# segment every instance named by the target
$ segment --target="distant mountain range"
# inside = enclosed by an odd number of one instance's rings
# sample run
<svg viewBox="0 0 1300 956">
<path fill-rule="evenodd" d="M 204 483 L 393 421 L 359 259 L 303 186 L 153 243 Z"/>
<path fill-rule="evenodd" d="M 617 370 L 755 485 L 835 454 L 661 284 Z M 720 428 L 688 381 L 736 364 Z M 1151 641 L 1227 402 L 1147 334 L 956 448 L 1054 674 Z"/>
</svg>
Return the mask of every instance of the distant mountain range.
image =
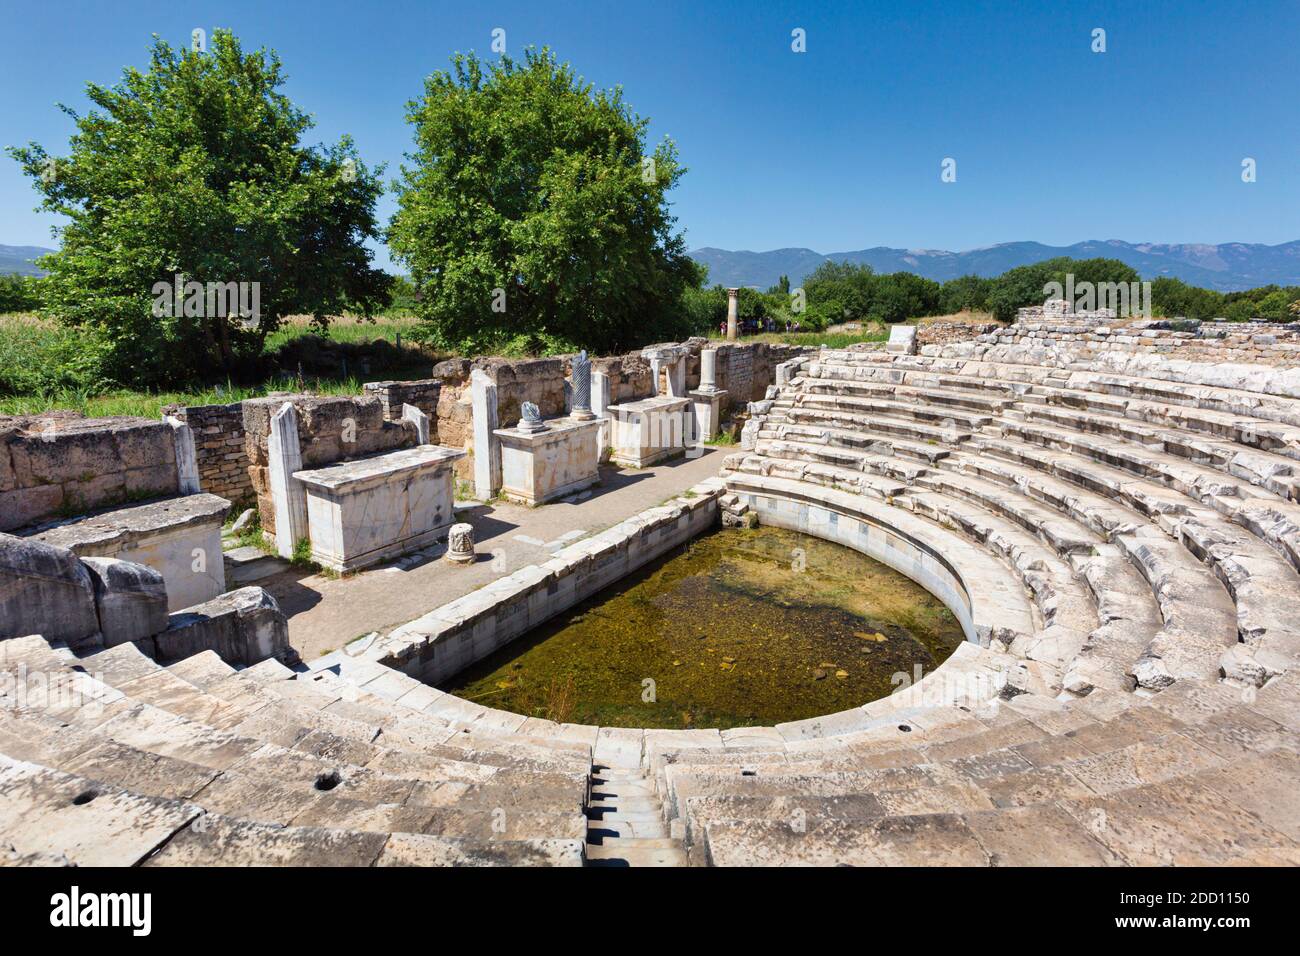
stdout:
<svg viewBox="0 0 1300 956">
<path fill-rule="evenodd" d="M 48 248 L 32 246 L 16 246 L 0 245 L 0 275 L 14 273 L 37 276 L 45 274 L 34 265 L 32 260 L 54 251 Z"/>
<path fill-rule="evenodd" d="M 1194 285 L 1224 291 L 1240 290 L 1271 284 L 1300 286 L 1300 240 L 1276 245 L 1228 243 L 1218 245 L 1133 243 L 1116 240 L 1092 240 L 1059 247 L 1028 241 L 1006 243 L 962 252 L 939 250 L 878 247 L 848 252 L 821 254 L 806 248 L 785 248 L 765 252 L 735 251 L 706 247 L 689 252 L 695 260 L 709 266 L 709 283 L 732 287 L 749 286 L 765 289 L 775 285 L 781 275 L 787 275 L 794 287 L 826 260 L 870 265 L 878 273 L 909 271 L 940 282 L 964 275 L 994 276 L 1014 267 L 1031 264 L 1059 256 L 1081 259 L 1104 257 L 1119 259 L 1135 268 L 1143 278 L 1175 277 Z"/>
<path fill-rule="evenodd" d="M 1206 244 L 1161 244 L 1090 240 L 1067 246 L 1053 246 L 1027 241 L 1006 243 L 962 252 L 881 247 L 823 255 L 807 248 L 785 248 L 765 252 L 735 251 L 706 247 L 689 252 L 693 258 L 709 267 L 709 284 L 770 288 L 785 274 L 796 287 L 823 262 L 828 260 L 866 264 L 881 273 L 909 271 L 941 282 L 963 275 L 995 276 L 1011 268 L 1063 255 L 1080 259 L 1099 257 L 1116 258 L 1134 267 L 1143 278 L 1176 277 L 1194 285 L 1228 292 L 1271 284 L 1300 286 L 1300 240 L 1274 245 L 1244 243 Z M 42 275 L 32 260 L 55 250 L 42 247 L 0 245 L 0 274 Z"/>
</svg>

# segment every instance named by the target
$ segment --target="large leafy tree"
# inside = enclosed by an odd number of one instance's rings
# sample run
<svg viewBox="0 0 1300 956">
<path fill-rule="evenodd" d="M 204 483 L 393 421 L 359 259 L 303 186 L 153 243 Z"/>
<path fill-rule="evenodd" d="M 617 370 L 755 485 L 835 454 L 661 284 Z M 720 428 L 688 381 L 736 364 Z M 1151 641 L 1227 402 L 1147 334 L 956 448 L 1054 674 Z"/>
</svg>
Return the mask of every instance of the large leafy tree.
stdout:
<svg viewBox="0 0 1300 956">
<path fill-rule="evenodd" d="M 389 230 L 389 247 L 407 267 L 420 295 L 417 309 L 429 338 L 442 346 L 467 351 L 505 348 L 613 350 L 669 336 L 688 323 L 682 293 L 699 280 L 668 210 L 666 194 L 685 171 L 668 139 L 648 153 L 645 141 L 648 121 L 633 114 L 618 89 L 597 92 L 545 49 L 527 52 L 523 61 L 485 62 L 470 54 L 453 56 L 450 69 L 427 77 L 423 97 L 408 104 L 408 121 L 414 126 L 415 146 L 397 184 L 399 208 Z"/>
<path fill-rule="evenodd" d="M 65 215 L 60 251 L 40 261 L 50 274 L 43 284 L 47 310 L 87 332 L 86 340 L 101 350 L 108 377 L 130 385 L 157 385 L 220 371 L 232 372 L 260 353 L 264 339 L 289 314 L 312 314 L 322 323 L 345 308 L 367 313 L 386 302 L 389 277 L 372 267 L 364 241 L 380 237 L 374 206 L 382 191 L 381 170 L 367 170 L 348 137 L 329 147 L 305 147 L 299 140 L 314 124 L 279 91 L 285 79 L 274 51 L 244 52 L 232 33 L 217 30 L 208 52 L 178 51 L 155 37 L 147 70 L 128 68 L 114 87 L 87 84 L 93 110 L 83 117 L 62 106 L 76 123 L 69 156 L 56 159 L 35 143 L 9 151 L 33 177 L 45 210 Z M 258 283 L 258 321 L 209 307 L 160 309 L 156 283 L 175 283 L 178 274 L 188 283 L 248 283 L 245 305 Z"/>
</svg>

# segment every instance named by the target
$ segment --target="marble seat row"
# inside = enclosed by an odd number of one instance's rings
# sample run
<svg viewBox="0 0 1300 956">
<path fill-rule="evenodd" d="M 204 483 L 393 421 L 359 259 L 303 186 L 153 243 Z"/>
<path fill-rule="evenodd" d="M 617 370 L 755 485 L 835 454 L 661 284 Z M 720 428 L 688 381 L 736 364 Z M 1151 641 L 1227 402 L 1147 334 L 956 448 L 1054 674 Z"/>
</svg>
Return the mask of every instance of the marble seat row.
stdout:
<svg viewBox="0 0 1300 956">
<path fill-rule="evenodd" d="M 1040 665 L 1033 673 L 1049 685 L 1020 686 L 983 700 L 918 700 L 872 711 L 880 718 L 796 741 L 723 734 L 720 746 L 665 738 L 646 749 L 656 785 L 694 863 L 717 865 L 882 864 L 1032 865 L 1295 864 L 1300 858 L 1295 785 L 1300 779 L 1300 674 L 1288 608 L 1299 597 L 1290 463 L 1300 404 L 1287 398 L 1070 368 L 1000 361 L 824 351 L 796 374 L 767 407 L 752 451 L 727 459 L 728 491 L 796 495 L 801 485 L 860 502 L 881 520 L 920 521 L 956 534 L 984 551 L 985 570 L 1017 583 L 1028 599 L 1033 621 L 1006 652 Z"/>
<path fill-rule="evenodd" d="M 933 457 L 933 468 L 950 469 L 965 448 L 964 460 L 999 457 L 1046 471 L 1091 491 L 1113 495 L 1158 521 L 1226 584 L 1237 604 L 1242 640 L 1259 647 L 1262 635 L 1273 632 L 1263 645 L 1283 655 L 1294 649 L 1294 640 L 1282 609 L 1296 579 L 1276 558 L 1280 556 L 1295 564 L 1294 503 L 1286 500 L 1288 487 L 1275 484 L 1290 459 L 1247 449 L 1233 450 L 1231 441 L 1211 439 L 1215 454 L 1200 462 L 1137 442 L 1134 437 L 1163 436 L 1162 448 L 1178 448 L 1186 452 L 1207 449 L 1203 436 L 1184 440 L 1168 428 L 1138 436 L 1124 431 L 1127 420 L 1104 416 L 1049 429 L 1032 424 L 1033 417 L 1049 406 L 1021 401 L 1007 406 L 982 430 L 949 446 L 950 455 Z M 814 363 L 809 374 L 795 384 L 795 397 L 777 402 L 761 436 L 783 429 L 784 412 L 799 405 L 798 389 L 824 369 L 835 375 L 819 384 L 858 383 L 851 366 Z M 877 459 L 886 451 L 878 417 L 839 412 L 856 418 L 855 443 L 869 446 Z M 1120 542 L 1135 560 L 1161 550 L 1155 539 L 1140 548 L 1128 540 Z M 942 387 L 951 387 L 956 379 L 989 385 L 996 380 L 969 374 L 969 367 L 959 375 L 946 374 Z M 1272 459 L 1266 467 L 1241 468 L 1243 457 L 1259 462 L 1264 457 Z M 829 446 L 841 443 L 836 434 L 825 429 L 819 438 Z M 1117 427 L 1100 438 L 1086 429 L 1103 427 L 1108 422 Z M 1013 381 L 1002 393 L 1010 395 L 1027 387 Z M 757 448 L 790 458 L 790 449 Z M 885 369 L 877 362 L 866 370 L 879 377 Z M 1215 643 L 1206 641 L 1204 657 L 1209 661 Z M 1032 451 L 1035 444 L 1045 449 L 1042 455 Z M 1269 546 L 1261 548 L 1251 534 Z M 827 393 L 817 400 L 834 401 Z M 1139 569 L 1150 570 L 1149 561 Z"/>
<path fill-rule="evenodd" d="M 143 855 L 113 827 L 137 827 L 128 818 L 87 835 L 70 819 L 57 835 L 34 832 L 27 816 L 0 830 L 0 841 L 19 853 L 54 853 L 72 862 L 161 863 L 313 862 L 309 841 L 284 859 L 294 841 L 283 831 L 322 832 L 322 848 L 333 838 L 374 849 L 367 862 L 582 863 L 590 751 L 555 750 L 509 739 L 467 741 L 453 728 L 399 714 L 395 705 L 357 692 L 351 712 L 329 711 L 343 698 L 274 674 L 271 666 L 236 671 L 207 654 L 163 668 L 128 644 L 79 658 L 36 637 L 7 641 L 2 668 L 22 681 L 9 683 L 0 718 L 0 756 L 23 767 L 13 785 L 59 813 L 66 778 L 80 780 L 78 793 L 101 810 L 122 804 L 162 812 L 175 831 Z M 335 863 L 359 863 L 357 856 L 340 851 Z M 34 673 L 44 678 L 37 695 L 28 686 Z M 273 833 L 258 856 L 255 836 Z M 62 700 L 49 696 L 53 683 L 64 684 Z M 234 856 L 222 856 L 230 839 L 239 844 Z"/>
</svg>

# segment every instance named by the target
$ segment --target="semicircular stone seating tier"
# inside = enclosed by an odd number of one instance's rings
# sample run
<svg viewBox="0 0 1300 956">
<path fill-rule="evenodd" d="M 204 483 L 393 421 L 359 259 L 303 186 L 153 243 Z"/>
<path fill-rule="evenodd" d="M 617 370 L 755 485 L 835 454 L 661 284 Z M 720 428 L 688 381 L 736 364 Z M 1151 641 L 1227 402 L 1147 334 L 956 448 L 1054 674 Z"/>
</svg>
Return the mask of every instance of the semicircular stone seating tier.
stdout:
<svg viewBox="0 0 1300 956">
<path fill-rule="evenodd" d="M 967 344 L 924 356 L 825 349 L 802 364 L 761 415 L 754 449 L 727 457 L 718 506 L 854 546 L 918 580 L 953 609 L 969 640 L 937 670 L 893 696 L 812 720 L 730 730 L 644 730 L 559 724 L 492 709 L 436 690 L 370 659 L 339 654 L 298 673 L 272 661 L 237 671 L 209 652 L 163 667 L 128 644 L 79 657 L 36 636 L 4 642 L 0 707 L 0 861 L 19 864 L 575 865 L 603 857 L 590 832 L 600 822 L 631 862 L 749 865 L 1300 864 L 1300 470 L 1300 400 L 1280 394 L 1123 373 L 1067 356 Z M 36 702 L 19 676 L 44 674 L 47 692 Z"/>
</svg>

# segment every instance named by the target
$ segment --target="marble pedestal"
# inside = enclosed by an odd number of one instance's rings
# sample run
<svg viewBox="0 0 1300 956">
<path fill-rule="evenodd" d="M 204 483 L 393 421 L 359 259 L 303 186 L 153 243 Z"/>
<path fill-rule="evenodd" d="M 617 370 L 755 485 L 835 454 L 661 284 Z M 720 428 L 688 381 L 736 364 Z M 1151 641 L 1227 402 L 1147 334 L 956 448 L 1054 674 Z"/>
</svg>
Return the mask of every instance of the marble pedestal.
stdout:
<svg viewBox="0 0 1300 956">
<path fill-rule="evenodd" d="M 611 405 L 608 409 L 612 419 L 613 462 L 622 466 L 645 467 L 683 454 L 688 433 L 689 399 L 657 396 L 633 402 Z"/>
<path fill-rule="evenodd" d="M 718 435 L 720 428 L 721 411 L 728 394 L 726 390 L 707 391 L 698 389 L 688 392 L 695 428 L 694 439 L 698 444 L 710 441 Z"/>
<path fill-rule="evenodd" d="M 308 524 L 312 558 L 322 565 L 341 572 L 358 569 L 427 546 L 442 537 L 454 520 L 453 462 L 465 455 L 465 451 L 434 445 L 424 445 L 312 470 L 297 471 L 292 476 L 303 484 L 307 496 Z"/>
<path fill-rule="evenodd" d="M 599 435 L 602 423 L 598 420 L 576 421 L 570 419 L 554 419 L 546 422 L 548 428 L 534 432 L 521 431 L 516 428 L 498 429 L 492 433 L 501 446 L 502 494 L 511 499 L 532 506 L 566 496 L 598 483 Z"/>
</svg>

